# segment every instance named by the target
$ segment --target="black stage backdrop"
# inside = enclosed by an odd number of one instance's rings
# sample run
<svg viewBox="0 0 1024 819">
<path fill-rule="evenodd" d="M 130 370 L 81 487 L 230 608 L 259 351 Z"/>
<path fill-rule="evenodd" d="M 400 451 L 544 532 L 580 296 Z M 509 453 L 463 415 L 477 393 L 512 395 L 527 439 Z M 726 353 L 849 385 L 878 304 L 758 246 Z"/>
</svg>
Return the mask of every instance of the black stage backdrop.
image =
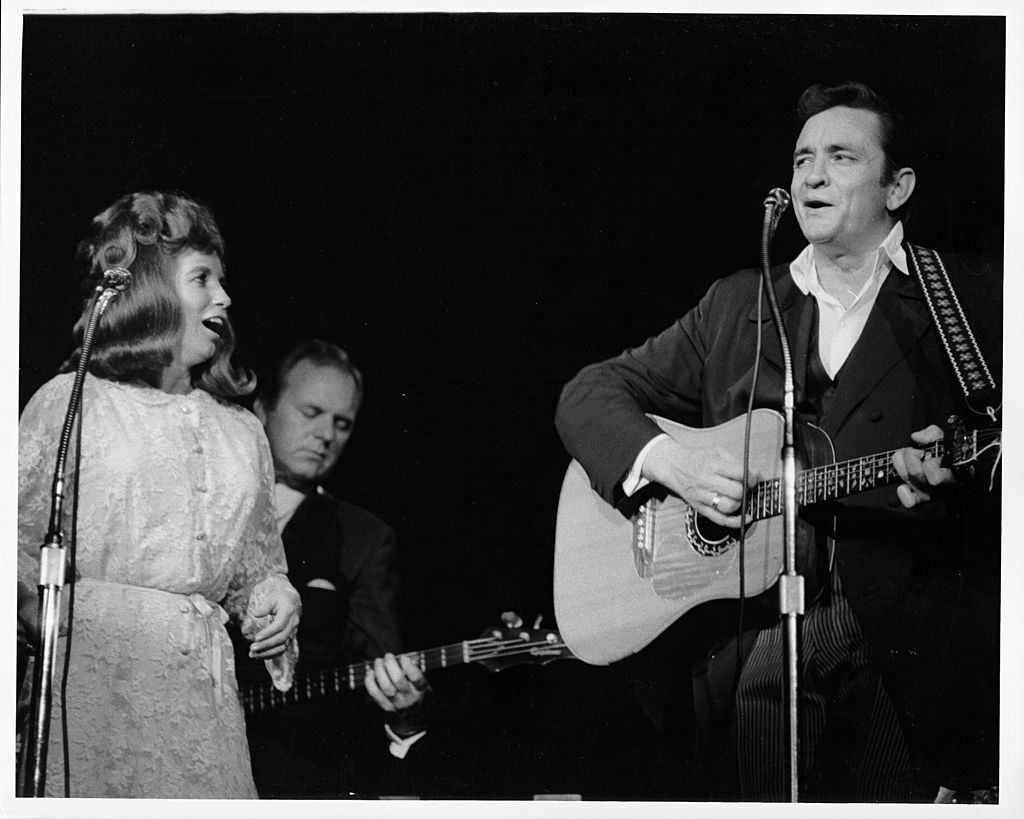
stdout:
<svg viewBox="0 0 1024 819">
<path fill-rule="evenodd" d="M 508 608 L 552 624 L 551 569 L 557 492 L 568 460 L 551 424 L 559 387 L 583 365 L 642 341 L 690 308 L 714 278 L 759 262 L 761 203 L 770 187 L 789 185 L 794 102 L 815 81 L 857 77 L 891 97 L 922 130 L 912 234 L 920 243 L 967 252 L 1002 254 L 1005 24 L 1003 18 L 555 14 L 26 15 L 24 18 L 21 249 L 20 407 L 67 355 L 79 288 L 70 271 L 73 252 L 91 217 L 125 191 L 179 189 L 210 205 L 226 236 L 228 277 L 241 361 L 259 371 L 284 344 L 314 334 L 345 346 L 367 376 L 367 401 L 331 489 L 377 512 L 397 528 L 402 546 L 406 643 L 416 649 L 474 636 Z M 686 721 L 659 709 L 652 673 L 627 662 L 606 669 L 560 663 L 490 675 L 478 668 L 439 672 L 434 679 L 438 716 L 421 777 L 355 788 L 442 796 L 521 796 L 554 791 L 597 797 L 682 799 L 692 795 L 684 748 L 654 726 L 686 736 Z M 789 258 L 803 246 L 795 220 L 787 213 L 776 239 L 775 259 Z"/>
</svg>

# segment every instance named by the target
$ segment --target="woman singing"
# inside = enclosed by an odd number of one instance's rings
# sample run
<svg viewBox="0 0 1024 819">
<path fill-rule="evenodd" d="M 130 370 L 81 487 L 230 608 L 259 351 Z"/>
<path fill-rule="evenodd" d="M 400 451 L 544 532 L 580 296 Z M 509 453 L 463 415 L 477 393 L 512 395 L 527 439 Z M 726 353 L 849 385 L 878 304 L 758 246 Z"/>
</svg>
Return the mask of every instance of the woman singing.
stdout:
<svg viewBox="0 0 1024 819">
<path fill-rule="evenodd" d="M 83 394 L 80 463 L 72 446 L 67 469 L 68 501 L 64 505 L 65 544 L 76 538 L 76 571 L 64 594 L 65 619 L 74 587 L 66 702 L 59 696 L 67 629 L 62 617 L 46 775 L 46 796 L 65 794 L 60 712 L 67 708 L 71 797 L 255 798 L 231 645 L 223 623 L 236 617 L 252 641 L 251 656 L 263 659 L 281 687 L 289 684 L 300 603 L 288 579 L 272 503 L 273 469 L 268 445 L 257 418 L 231 402 L 253 390 L 253 377 L 232 365 L 233 338 L 223 269 L 224 245 L 209 210 L 180 194 L 138 193 L 123 197 L 98 216 L 77 251 L 87 297 L 74 333 L 79 347 L 56 376 L 31 397 L 19 425 L 19 626 L 37 635 L 38 554 L 47 526 L 56 453 L 92 298 L 104 270 L 118 266 L 132 271 L 132 285 L 113 301 L 98 325 Z M 77 482 L 77 518 L 72 535 L 73 492 Z"/>
</svg>

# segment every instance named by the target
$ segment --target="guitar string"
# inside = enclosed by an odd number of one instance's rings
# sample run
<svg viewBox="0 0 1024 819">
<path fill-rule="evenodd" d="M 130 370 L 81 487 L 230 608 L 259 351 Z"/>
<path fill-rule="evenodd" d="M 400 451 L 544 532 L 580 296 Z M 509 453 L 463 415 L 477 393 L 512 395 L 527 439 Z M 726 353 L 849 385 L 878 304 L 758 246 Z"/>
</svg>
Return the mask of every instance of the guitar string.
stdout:
<svg viewBox="0 0 1024 819">
<path fill-rule="evenodd" d="M 841 482 L 844 478 L 855 486 L 874 486 L 880 478 L 886 479 L 896 472 L 888 462 L 898 449 L 833 464 L 827 464 L 803 470 L 797 476 L 801 502 L 807 502 L 808 495 L 827 498 L 830 491 L 839 491 Z M 755 518 L 776 516 L 781 508 L 781 478 L 774 478 L 768 481 L 761 482 L 754 487 L 755 503 L 759 512 Z M 993 446 L 998 446 L 997 439 L 1001 432 L 993 430 L 978 430 L 974 434 L 980 438 L 992 438 L 991 442 L 976 450 L 975 457 Z M 945 442 L 940 441 L 929 446 L 925 449 L 932 457 L 945 454 Z M 874 475 L 874 471 L 883 465 L 887 468 L 882 476 Z"/>
</svg>

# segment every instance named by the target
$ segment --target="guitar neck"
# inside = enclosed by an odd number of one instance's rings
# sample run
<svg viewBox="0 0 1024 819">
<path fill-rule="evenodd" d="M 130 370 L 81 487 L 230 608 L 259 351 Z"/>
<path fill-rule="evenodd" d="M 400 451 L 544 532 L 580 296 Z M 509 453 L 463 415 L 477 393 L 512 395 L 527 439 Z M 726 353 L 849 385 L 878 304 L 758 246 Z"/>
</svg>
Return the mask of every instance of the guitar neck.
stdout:
<svg viewBox="0 0 1024 819">
<path fill-rule="evenodd" d="M 373 668 L 373 662 L 362 661 L 343 667 L 332 667 L 296 672 L 292 686 L 287 692 L 278 691 L 272 684 L 264 682 L 243 686 L 241 692 L 245 713 L 254 713 L 287 704 L 303 702 L 323 696 L 355 690 L 363 685 L 364 678 Z M 423 672 L 461 664 L 473 661 L 474 643 L 489 642 L 481 640 L 470 640 L 425 650 L 406 653 L 400 656 L 410 658 Z"/>
<path fill-rule="evenodd" d="M 409 658 L 424 672 L 472 662 L 476 659 L 474 652 L 474 643 L 490 642 L 481 640 L 470 640 L 424 650 L 405 653 L 399 656 Z M 347 666 L 345 679 L 350 690 L 354 690 L 362 686 L 365 676 L 373 670 L 373 662 L 364 661 Z"/>
<path fill-rule="evenodd" d="M 892 450 L 842 462 L 815 467 L 798 472 L 796 478 L 796 502 L 802 506 L 845 497 L 897 482 L 899 477 L 892 463 L 892 457 L 898 450 Z M 782 514 L 784 500 L 782 496 L 781 477 L 756 484 L 751 490 L 748 501 L 751 513 L 755 519 L 769 518 Z M 947 449 L 941 440 L 925 448 L 925 452 L 931 457 L 942 457 Z"/>
<path fill-rule="evenodd" d="M 550 632 L 536 637 L 529 635 L 483 637 L 401 655 L 410 659 L 424 672 L 469 663 L 479 662 L 491 667 L 523 661 L 546 662 L 558 657 L 571 656 L 556 633 Z M 251 714 L 328 695 L 354 690 L 361 687 L 368 672 L 372 671 L 374 663 L 363 661 L 346 666 L 299 671 L 295 674 L 291 688 L 283 693 L 268 682 L 255 683 L 239 687 L 245 713 Z"/>
</svg>

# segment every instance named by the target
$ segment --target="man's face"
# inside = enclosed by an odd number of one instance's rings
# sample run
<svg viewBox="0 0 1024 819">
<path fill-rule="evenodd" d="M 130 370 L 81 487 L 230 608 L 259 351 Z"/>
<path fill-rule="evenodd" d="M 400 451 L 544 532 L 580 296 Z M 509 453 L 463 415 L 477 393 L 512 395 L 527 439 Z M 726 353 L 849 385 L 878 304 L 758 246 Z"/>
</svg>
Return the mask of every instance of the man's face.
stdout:
<svg viewBox="0 0 1024 819">
<path fill-rule="evenodd" d="M 349 375 L 332 366 L 320 366 L 303 359 L 297 363 L 286 376 L 275 406 L 269 409 L 259 399 L 254 408 L 266 431 L 272 453 L 277 479 L 295 488 L 304 489 L 323 480 L 331 472 L 350 436 L 356 418 L 358 399 L 356 384 Z"/>
<path fill-rule="evenodd" d="M 879 118 L 873 111 L 835 106 L 808 119 L 797 140 L 794 158 L 791 191 L 795 212 L 804 235 L 810 243 L 836 253 L 872 253 L 891 230 L 893 222 L 887 206 L 894 186 L 882 183 L 885 156 L 879 140 Z"/>
</svg>

